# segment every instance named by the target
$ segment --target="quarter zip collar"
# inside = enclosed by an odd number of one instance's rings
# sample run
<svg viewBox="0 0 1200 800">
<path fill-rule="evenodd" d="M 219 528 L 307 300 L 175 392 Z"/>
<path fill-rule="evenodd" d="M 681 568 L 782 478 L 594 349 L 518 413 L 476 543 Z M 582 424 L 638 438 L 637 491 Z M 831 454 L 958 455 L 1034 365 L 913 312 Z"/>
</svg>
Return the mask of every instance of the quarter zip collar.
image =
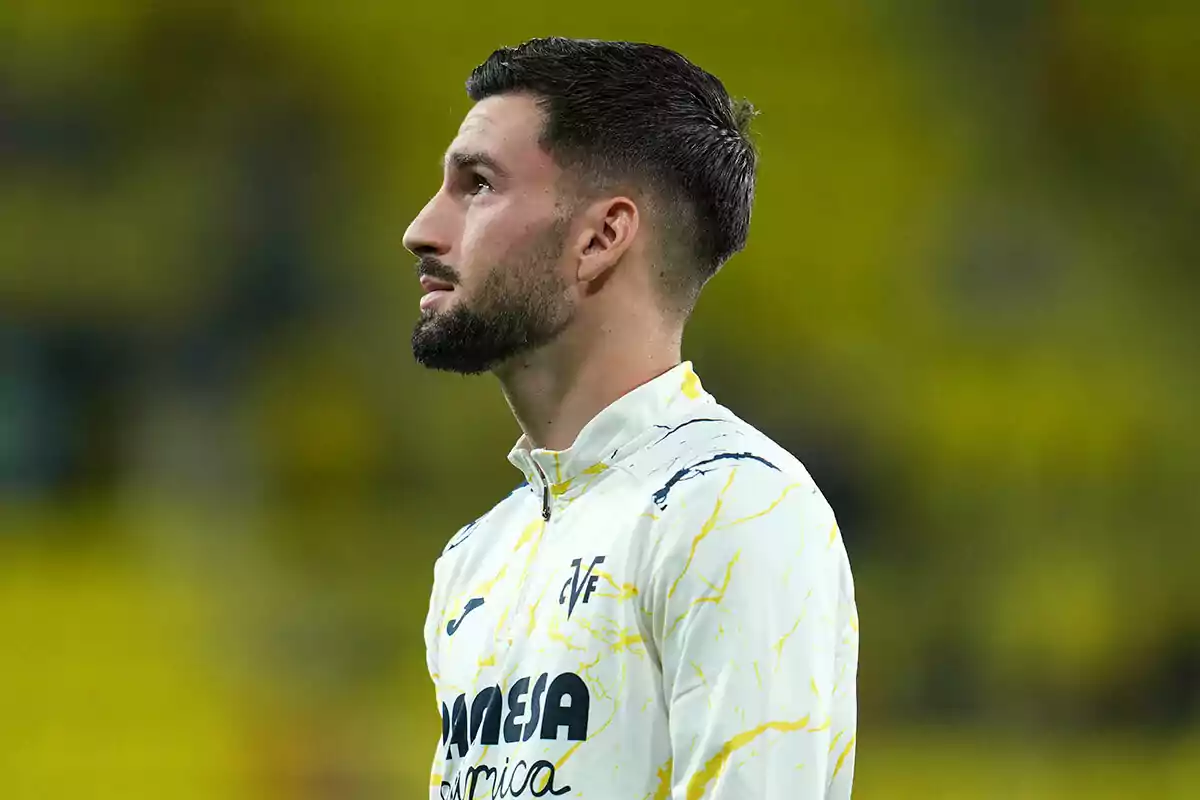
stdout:
<svg viewBox="0 0 1200 800">
<path fill-rule="evenodd" d="M 585 425 L 570 448 L 560 451 L 532 448 L 526 435 L 520 438 L 507 456 L 509 461 L 522 471 L 531 489 L 541 497 L 543 519 L 549 522 L 555 499 L 575 490 L 581 490 L 616 461 L 622 452 L 670 416 L 678 416 L 683 407 L 714 402 L 703 389 L 690 361 L 685 361 L 614 401 Z"/>
</svg>

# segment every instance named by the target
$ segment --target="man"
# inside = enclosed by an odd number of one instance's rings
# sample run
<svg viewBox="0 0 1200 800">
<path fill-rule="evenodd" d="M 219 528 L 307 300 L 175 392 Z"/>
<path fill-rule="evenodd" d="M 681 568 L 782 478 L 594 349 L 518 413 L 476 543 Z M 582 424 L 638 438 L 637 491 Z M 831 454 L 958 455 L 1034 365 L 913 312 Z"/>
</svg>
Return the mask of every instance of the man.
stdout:
<svg viewBox="0 0 1200 800">
<path fill-rule="evenodd" d="M 425 638 L 443 724 L 430 787 L 433 798 L 568 796 L 609 800 L 849 798 L 856 732 L 857 622 L 849 564 L 833 513 L 798 460 L 712 399 L 680 352 L 682 329 L 704 283 L 747 239 L 757 158 L 748 137 L 749 106 L 732 102 L 720 81 L 670 50 L 652 45 L 553 38 L 496 51 L 469 76 L 467 91 L 475 102 L 447 151 L 442 184 L 405 234 L 425 292 L 412 342 L 415 358 L 432 369 L 495 375 L 524 434 L 508 456 L 527 482 L 451 539 L 437 563 Z"/>
</svg>

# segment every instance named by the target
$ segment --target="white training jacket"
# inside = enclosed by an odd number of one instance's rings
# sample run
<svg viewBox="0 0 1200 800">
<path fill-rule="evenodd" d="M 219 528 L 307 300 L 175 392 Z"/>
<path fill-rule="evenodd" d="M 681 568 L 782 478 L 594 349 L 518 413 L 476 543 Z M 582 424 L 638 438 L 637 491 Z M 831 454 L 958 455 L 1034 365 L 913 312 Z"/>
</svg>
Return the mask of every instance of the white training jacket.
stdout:
<svg viewBox="0 0 1200 800">
<path fill-rule="evenodd" d="M 797 800 L 850 797 L 855 755 L 858 624 L 849 562 L 833 512 L 802 465 L 789 453 L 713 400 L 687 361 L 622 397 L 592 419 L 568 451 L 531 450 L 523 437 L 508 456 L 528 481 L 452 538 L 439 558 L 425 633 L 428 663 L 442 717 L 442 734 L 431 771 L 430 798 L 575 797 L 593 800 Z"/>
</svg>

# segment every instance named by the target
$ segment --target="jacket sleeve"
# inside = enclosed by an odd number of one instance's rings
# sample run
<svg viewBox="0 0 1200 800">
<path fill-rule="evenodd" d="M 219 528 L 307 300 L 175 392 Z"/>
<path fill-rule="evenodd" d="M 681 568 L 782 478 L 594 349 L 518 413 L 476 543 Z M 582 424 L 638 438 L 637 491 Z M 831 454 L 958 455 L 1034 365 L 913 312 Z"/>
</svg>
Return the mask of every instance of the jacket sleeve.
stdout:
<svg viewBox="0 0 1200 800">
<path fill-rule="evenodd" d="M 424 640 L 428 673 L 436 688 L 440 678 L 439 654 L 441 642 L 446 634 L 445 628 L 448 596 L 452 590 L 453 578 L 452 568 L 447 560 L 446 554 L 464 541 L 478 523 L 477 519 L 476 521 L 457 530 L 445 548 L 435 561 L 433 568 L 433 582 L 424 624 Z"/>
<path fill-rule="evenodd" d="M 443 613 L 442 605 L 440 571 L 442 561 L 440 557 L 434 566 L 434 578 L 430 593 L 430 597 L 424 624 L 424 639 L 426 654 L 426 662 L 429 675 L 436 689 L 439 678 L 439 647 Z"/>
<path fill-rule="evenodd" d="M 850 798 L 856 733 L 857 620 L 848 561 L 833 512 L 806 474 L 790 475 L 766 463 L 738 462 L 691 476 L 659 500 L 657 527 L 662 533 L 651 561 L 647 602 L 655 646 L 662 664 L 663 696 L 668 709 L 671 746 L 670 797 L 681 800 Z"/>
</svg>

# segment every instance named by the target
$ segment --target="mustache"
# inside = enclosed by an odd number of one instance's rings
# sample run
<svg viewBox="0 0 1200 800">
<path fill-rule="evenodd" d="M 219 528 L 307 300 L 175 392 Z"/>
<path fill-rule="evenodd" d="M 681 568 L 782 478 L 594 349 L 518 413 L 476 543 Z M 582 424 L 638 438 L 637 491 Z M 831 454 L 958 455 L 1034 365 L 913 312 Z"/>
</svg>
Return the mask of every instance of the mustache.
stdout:
<svg viewBox="0 0 1200 800">
<path fill-rule="evenodd" d="M 461 282 L 460 277 L 455 269 L 433 256 L 421 256 L 415 266 L 418 277 L 428 276 L 436 280 L 448 282 L 453 285 L 457 285 Z"/>
</svg>

